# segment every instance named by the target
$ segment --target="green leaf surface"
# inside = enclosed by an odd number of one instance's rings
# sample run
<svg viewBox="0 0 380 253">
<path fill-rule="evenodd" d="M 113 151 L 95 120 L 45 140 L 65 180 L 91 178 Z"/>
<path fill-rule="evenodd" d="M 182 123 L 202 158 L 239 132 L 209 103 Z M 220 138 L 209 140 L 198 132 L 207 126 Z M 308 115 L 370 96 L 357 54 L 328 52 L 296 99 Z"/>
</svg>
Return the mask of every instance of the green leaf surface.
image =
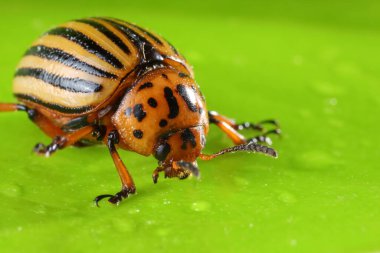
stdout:
<svg viewBox="0 0 380 253">
<path fill-rule="evenodd" d="M 12 103 L 12 78 L 19 59 L 31 43 L 42 33 L 54 26 L 71 19 L 90 16 L 111 16 L 131 21 L 161 34 L 177 47 L 194 67 L 197 81 L 206 97 L 209 109 L 216 110 L 239 121 L 256 121 L 275 117 L 281 122 L 283 138 L 272 138 L 280 158 L 275 159 L 255 154 L 233 154 L 208 162 L 200 161 L 201 178 L 182 180 L 160 178 L 158 185 L 152 184 L 151 175 L 157 164 L 155 159 L 121 151 L 121 155 L 136 180 L 138 194 L 124 201 L 117 208 L 105 202 L 97 209 L 91 201 L 96 195 L 117 192 L 121 185 L 106 147 L 70 148 L 60 151 L 50 158 L 38 157 L 30 152 L 35 143 L 50 141 L 27 118 L 24 113 L 0 113 L 0 252 L 239 252 L 372 253 L 380 251 L 380 156 L 378 127 L 380 110 L 380 5 L 378 1 L 247 1 L 239 0 L 231 2 L 217 1 L 112 1 L 18 1 L 0 2 L 0 84 L 0 100 Z M 210 153 L 232 144 L 220 130 L 213 126 L 207 139 L 206 153 Z M 247 136 L 256 134 L 247 130 Z"/>
</svg>

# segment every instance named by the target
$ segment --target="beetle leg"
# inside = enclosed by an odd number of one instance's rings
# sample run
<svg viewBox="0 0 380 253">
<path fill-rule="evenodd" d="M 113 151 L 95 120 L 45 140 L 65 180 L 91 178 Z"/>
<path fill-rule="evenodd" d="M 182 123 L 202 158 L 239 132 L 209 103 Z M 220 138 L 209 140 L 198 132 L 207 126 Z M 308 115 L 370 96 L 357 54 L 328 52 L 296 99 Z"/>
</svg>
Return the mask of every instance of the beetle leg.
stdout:
<svg viewBox="0 0 380 253">
<path fill-rule="evenodd" d="M 272 119 L 270 120 L 264 120 L 257 123 L 246 122 L 242 123 L 234 123 L 232 120 L 232 126 L 237 130 L 251 129 L 261 131 L 261 132 L 265 131 L 265 128 L 263 126 L 263 125 L 268 124 L 272 125 L 277 129 L 279 129 L 279 124 L 276 120 L 272 120 Z"/>
<path fill-rule="evenodd" d="M 267 143 L 268 145 L 272 145 L 272 141 L 270 137 L 268 137 L 269 134 L 273 134 L 280 135 L 281 132 L 280 129 L 275 129 L 268 131 L 261 135 L 255 136 L 257 137 L 250 138 L 246 141 L 248 142 L 259 143 Z"/>
<path fill-rule="evenodd" d="M 222 116 L 217 113 L 213 111 L 209 111 L 209 119 L 210 123 L 216 124 L 222 131 L 226 133 L 229 138 L 237 145 L 243 144 L 247 142 L 244 136 L 239 133 L 238 132 L 233 126 L 234 122 L 233 121 L 226 118 L 227 117 Z"/>
<path fill-rule="evenodd" d="M 24 105 L 20 104 L 2 103 L 0 103 L 0 112 L 4 112 L 21 111 L 25 111 L 28 115 L 28 116 L 32 121 L 35 116 L 36 112 L 34 109 L 31 109 Z"/>
<path fill-rule="evenodd" d="M 36 144 L 34 148 L 34 152 L 40 155 L 50 156 L 53 153 L 59 149 L 62 149 L 66 147 L 74 144 L 87 135 L 93 132 L 95 127 L 91 126 L 87 126 L 69 134 L 58 136 L 56 136 L 50 144 L 46 146 L 45 145 L 40 143 Z"/>
<path fill-rule="evenodd" d="M 162 165 L 158 167 L 153 171 L 152 178 L 155 185 L 158 181 L 160 171 L 161 172 L 165 170 L 165 166 Z"/>
<path fill-rule="evenodd" d="M 98 202 L 104 198 L 108 198 L 108 201 L 113 204 L 119 204 L 123 198 L 127 198 L 131 194 L 135 194 L 136 188 L 132 178 L 126 167 L 120 157 L 117 151 L 115 146 L 119 141 L 119 134 L 115 131 L 111 131 L 108 136 L 107 145 L 121 180 L 122 186 L 122 190 L 114 195 L 107 194 L 98 196 L 94 199 L 95 204 L 99 207 Z"/>
<path fill-rule="evenodd" d="M 26 112 L 30 120 L 31 120 L 44 132 L 49 136 L 53 138 L 54 136 L 63 135 L 64 133 L 60 128 L 56 126 L 47 118 L 36 110 L 21 104 L 0 103 L 0 112 L 22 111 Z"/>
<path fill-rule="evenodd" d="M 216 124 L 222 131 L 226 133 L 229 138 L 237 145 L 243 144 L 252 141 L 257 143 L 262 142 L 266 143 L 270 145 L 272 142 L 270 138 L 266 136 L 270 134 L 275 134 L 279 135 L 280 131 L 279 124 L 274 120 L 268 120 L 262 121 L 256 124 L 248 122 L 238 124 L 224 116 L 219 114 L 214 111 L 209 111 L 209 117 L 210 123 Z M 259 131 L 264 133 L 260 135 L 253 138 L 247 139 L 237 131 L 243 130 L 244 129 L 251 129 Z M 264 132 L 265 130 L 263 126 L 265 124 L 270 124 L 275 126 L 275 129 L 268 131 Z"/>
</svg>

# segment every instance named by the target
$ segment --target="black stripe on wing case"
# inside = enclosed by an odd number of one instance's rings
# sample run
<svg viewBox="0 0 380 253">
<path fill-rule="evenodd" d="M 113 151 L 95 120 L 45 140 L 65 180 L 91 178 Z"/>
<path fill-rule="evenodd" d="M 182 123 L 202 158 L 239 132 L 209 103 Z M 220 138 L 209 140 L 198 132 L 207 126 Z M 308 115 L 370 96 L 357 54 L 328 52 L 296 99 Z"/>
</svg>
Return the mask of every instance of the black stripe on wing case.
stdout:
<svg viewBox="0 0 380 253">
<path fill-rule="evenodd" d="M 53 35 L 60 36 L 73 42 L 78 44 L 89 52 L 97 56 L 101 59 L 107 62 L 116 68 L 121 69 L 125 66 L 112 54 L 108 51 L 103 48 L 93 40 L 84 34 L 78 31 L 68 28 L 63 27 L 59 27 L 54 29 L 47 32 L 48 35 Z"/>
<path fill-rule="evenodd" d="M 139 30 L 145 34 L 153 40 L 158 44 L 162 46 L 163 44 L 163 42 L 157 37 L 150 32 L 145 29 L 138 26 L 134 24 L 124 21 L 118 19 L 118 21 L 120 21 L 124 23 L 133 27 L 134 28 Z"/>
<path fill-rule="evenodd" d="M 77 114 L 87 112 L 94 108 L 95 107 L 90 106 L 86 106 L 80 107 L 70 108 L 46 102 L 35 97 L 24 94 L 23 94 L 18 93 L 14 94 L 17 98 L 33 102 L 41 105 L 50 109 L 58 111 L 64 113 L 73 114 Z"/>
<path fill-rule="evenodd" d="M 88 20 L 82 19 L 80 20 L 76 20 L 74 21 L 90 25 L 98 31 L 102 33 L 116 45 L 122 50 L 125 54 L 130 55 L 131 53 L 129 49 L 125 43 L 116 35 L 106 27 L 100 23 L 93 20 Z"/>
<path fill-rule="evenodd" d="M 153 61 L 161 61 L 163 60 L 163 56 L 158 52 L 157 51 L 152 44 L 143 37 L 141 36 L 135 31 L 127 26 L 113 20 L 109 19 L 101 18 L 101 20 L 103 20 L 109 23 L 110 24 L 122 33 L 126 38 L 132 42 L 139 52 L 141 59 L 142 63 Z"/>
<path fill-rule="evenodd" d="M 40 80 L 59 88 L 73 92 L 82 93 L 91 93 L 98 92 L 102 89 L 102 85 L 87 80 L 76 78 L 69 78 L 60 76 L 47 72 L 43 69 L 37 68 L 19 68 L 14 76 L 24 76 L 33 77 Z"/>
<path fill-rule="evenodd" d="M 67 66 L 75 69 L 80 70 L 95 76 L 109 78 L 113 79 L 117 79 L 117 76 L 113 74 L 106 71 L 100 69 L 80 60 L 74 56 L 68 53 L 56 48 L 52 48 L 40 45 L 32 47 L 24 54 L 27 55 L 31 55 L 61 63 Z"/>
</svg>

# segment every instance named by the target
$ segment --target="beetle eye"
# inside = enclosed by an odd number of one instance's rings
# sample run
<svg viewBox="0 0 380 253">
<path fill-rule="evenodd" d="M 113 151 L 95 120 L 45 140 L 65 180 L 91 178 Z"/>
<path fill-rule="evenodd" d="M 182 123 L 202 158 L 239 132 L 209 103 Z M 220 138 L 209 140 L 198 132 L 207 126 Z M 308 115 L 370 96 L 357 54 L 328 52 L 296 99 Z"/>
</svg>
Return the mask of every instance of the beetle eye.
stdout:
<svg viewBox="0 0 380 253">
<path fill-rule="evenodd" d="M 166 158 L 171 149 L 169 144 L 165 142 L 166 143 L 161 144 L 157 147 L 154 155 L 156 159 L 160 161 L 164 161 Z"/>
</svg>

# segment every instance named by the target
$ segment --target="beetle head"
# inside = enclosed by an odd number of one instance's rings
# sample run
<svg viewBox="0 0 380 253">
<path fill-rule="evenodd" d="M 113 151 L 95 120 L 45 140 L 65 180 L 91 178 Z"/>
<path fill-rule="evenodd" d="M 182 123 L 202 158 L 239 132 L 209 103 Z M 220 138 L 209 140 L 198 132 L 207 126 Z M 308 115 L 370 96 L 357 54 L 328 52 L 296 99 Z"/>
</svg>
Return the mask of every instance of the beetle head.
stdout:
<svg viewBox="0 0 380 253">
<path fill-rule="evenodd" d="M 194 162 L 199 155 L 204 147 L 205 143 L 205 134 L 203 125 L 197 127 L 193 127 L 170 132 L 161 136 L 158 140 L 154 148 L 154 152 L 153 154 L 157 160 L 161 163 L 169 163 L 175 161 Z"/>
<path fill-rule="evenodd" d="M 205 134 L 203 126 L 189 128 L 183 129 L 166 134 L 160 137 L 154 148 L 154 156 L 159 162 L 159 166 L 153 174 L 153 180 L 156 184 L 158 177 L 158 171 L 165 171 L 165 177 L 177 177 L 181 179 L 187 178 L 191 174 L 197 177 L 199 176 L 199 171 L 196 160 L 204 147 L 205 143 Z"/>
</svg>

